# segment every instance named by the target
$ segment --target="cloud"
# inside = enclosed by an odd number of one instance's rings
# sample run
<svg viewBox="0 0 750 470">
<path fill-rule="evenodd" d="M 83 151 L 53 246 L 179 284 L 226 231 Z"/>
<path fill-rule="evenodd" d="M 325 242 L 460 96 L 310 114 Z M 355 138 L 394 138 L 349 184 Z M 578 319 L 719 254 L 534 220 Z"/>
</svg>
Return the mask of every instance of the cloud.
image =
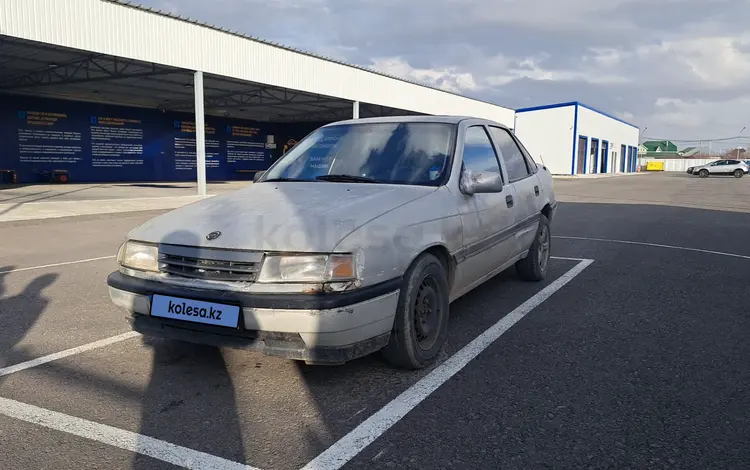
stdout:
<svg viewBox="0 0 750 470">
<path fill-rule="evenodd" d="M 414 68 L 401 58 L 396 57 L 392 58 L 375 58 L 370 65 L 371 69 L 390 75 L 409 79 L 441 88 L 449 91 L 462 93 L 475 91 L 479 88 L 472 74 L 467 72 L 458 72 L 455 68 L 433 69 L 424 69 Z"/>
<path fill-rule="evenodd" d="M 540 0 L 213 0 L 140 0 L 150 6 L 169 8 L 183 14 L 258 36 L 511 107 L 580 100 L 650 129 L 649 134 L 675 138 L 696 135 L 722 137 L 750 124 L 747 114 L 748 94 L 746 84 L 750 82 L 750 33 L 745 22 L 750 16 L 750 3 L 745 0 Z"/>
</svg>

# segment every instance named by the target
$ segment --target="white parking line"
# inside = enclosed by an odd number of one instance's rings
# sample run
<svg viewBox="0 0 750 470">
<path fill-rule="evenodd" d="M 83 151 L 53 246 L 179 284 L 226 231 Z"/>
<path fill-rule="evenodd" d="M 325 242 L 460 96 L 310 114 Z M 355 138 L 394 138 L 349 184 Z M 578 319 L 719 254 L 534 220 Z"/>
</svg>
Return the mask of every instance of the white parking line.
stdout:
<svg viewBox="0 0 750 470">
<path fill-rule="evenodd" d="M 572 240 L 592 241 L 625 244 L 643 246 L 672 249 L 718 255 L 743 259 L 750 259 L 750 256 L 732 253 L 721 252 L 687 247 L 651 243 L 634 241 L 621 240 L 597 238 L 566 236 L 553 236 L 553 238 Z"/>
<path fill-rule="evenodd" d="M 104 256 L 106 257 L 101 257 L 79 260 L 66 262 L 44 265 L 21 268 L 9 270 L 0 270 L 0 274 L 6 274 L 19 272 L 33 270 L 49 268 L 90 262 L 104 260 L 113 259 L 117 256 Z"/>
<path fill-rule="evenodd" d="M 67 415 L 31 405 L 8 399 L 0 398 L 0 414 L 13 418 L 102 443 L 122 449 L 141 454 L 179 466 L 190 469 L 211 470 L 258 470 L 253 467 L 219 457 L 125 430 Z"/>
<path fill-rule="evenodd" d="M 337 470 L 347 463 L 396 423 L 444 383 L 457 373 L 521 319 L 568 283 L 594 261 L 586 259 L 580 262 L 574 267 L 507 315 L 431 372 L 361 424 L 305 466 L 302 470 Z"/>
<path fill-rule="evenodd" d="M 562 257 L 550 256 L 550 259 L 562 260 L 569 261 L 578 261 L 578 262 L 587 260 L 584 258 L 580 258 Z"/>
<path fill-rule="evenodd" d="M 57 360 L 113 344 L 141 335 L 139 333 L 132 331 L 87 344 L 44 356 L 38 358 L 0 369 L 0 377 L 1 377 Z"/>
</svg>

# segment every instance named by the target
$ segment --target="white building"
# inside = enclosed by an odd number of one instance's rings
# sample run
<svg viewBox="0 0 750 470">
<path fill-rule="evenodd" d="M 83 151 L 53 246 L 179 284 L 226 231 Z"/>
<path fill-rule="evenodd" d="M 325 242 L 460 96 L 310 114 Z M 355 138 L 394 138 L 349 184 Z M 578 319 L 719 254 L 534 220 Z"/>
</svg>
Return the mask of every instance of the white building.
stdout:
<svg viewBox="0 0 750 470">
<path fill-rule="evenodd" d="M 637 165 L 637 155 L 640 131 L 637 126 L 578 102 L 569 102 L 516 110 L 514 130 L 535 160 L 544 163 L 552 173 L 561 175 L 635 172 Z"/>
</svg>

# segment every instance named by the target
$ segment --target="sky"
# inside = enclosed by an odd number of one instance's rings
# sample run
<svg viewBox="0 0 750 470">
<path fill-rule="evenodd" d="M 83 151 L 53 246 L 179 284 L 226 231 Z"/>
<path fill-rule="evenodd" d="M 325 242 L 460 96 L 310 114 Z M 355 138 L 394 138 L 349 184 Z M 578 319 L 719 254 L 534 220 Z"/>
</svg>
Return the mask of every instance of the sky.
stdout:
<svg viewBox="0 0 750 470">
<path fill-rule="evenodd" d="M 578 100 L 631 122 L 645 130 L 643 137 L 689 140 L 711 139 L 741 135 L 750 142 L 750 121 L 750 0 L 211 0 L 139 0 L 143 4 L 252 35 L 513 108 Z"/>
</svg>

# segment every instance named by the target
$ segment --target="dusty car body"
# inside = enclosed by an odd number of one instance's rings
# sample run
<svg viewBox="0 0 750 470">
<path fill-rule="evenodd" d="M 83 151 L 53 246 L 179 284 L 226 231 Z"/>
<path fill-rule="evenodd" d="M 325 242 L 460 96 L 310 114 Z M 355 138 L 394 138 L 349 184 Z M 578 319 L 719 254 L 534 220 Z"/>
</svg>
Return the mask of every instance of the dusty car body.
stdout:
<svg viewBox="0 0 750 470">
<path fill-rule="evenodd" d="M 531 281 L 544 279 L 551 243 L 550 223 L 557 207 L 550 172 L 536 163 L 506 126 L 479 118 L 422 116 L 362 119 L 333 123 L 312 132 L 247 188 L 198 202 L 154 218 L 129 233 L 118 254 L 119 269 L 107 278 L 113 304 L 128 310 L 132 328 L 144 334 L 225 347 L 243 348 L 316 364 L 340 363 L 381 350 L 394 365 L 410 368 L 425 367 L 435 359 L 447 336 L 448 304 L 514 264 L 520 276 Z"/>
</svg>

